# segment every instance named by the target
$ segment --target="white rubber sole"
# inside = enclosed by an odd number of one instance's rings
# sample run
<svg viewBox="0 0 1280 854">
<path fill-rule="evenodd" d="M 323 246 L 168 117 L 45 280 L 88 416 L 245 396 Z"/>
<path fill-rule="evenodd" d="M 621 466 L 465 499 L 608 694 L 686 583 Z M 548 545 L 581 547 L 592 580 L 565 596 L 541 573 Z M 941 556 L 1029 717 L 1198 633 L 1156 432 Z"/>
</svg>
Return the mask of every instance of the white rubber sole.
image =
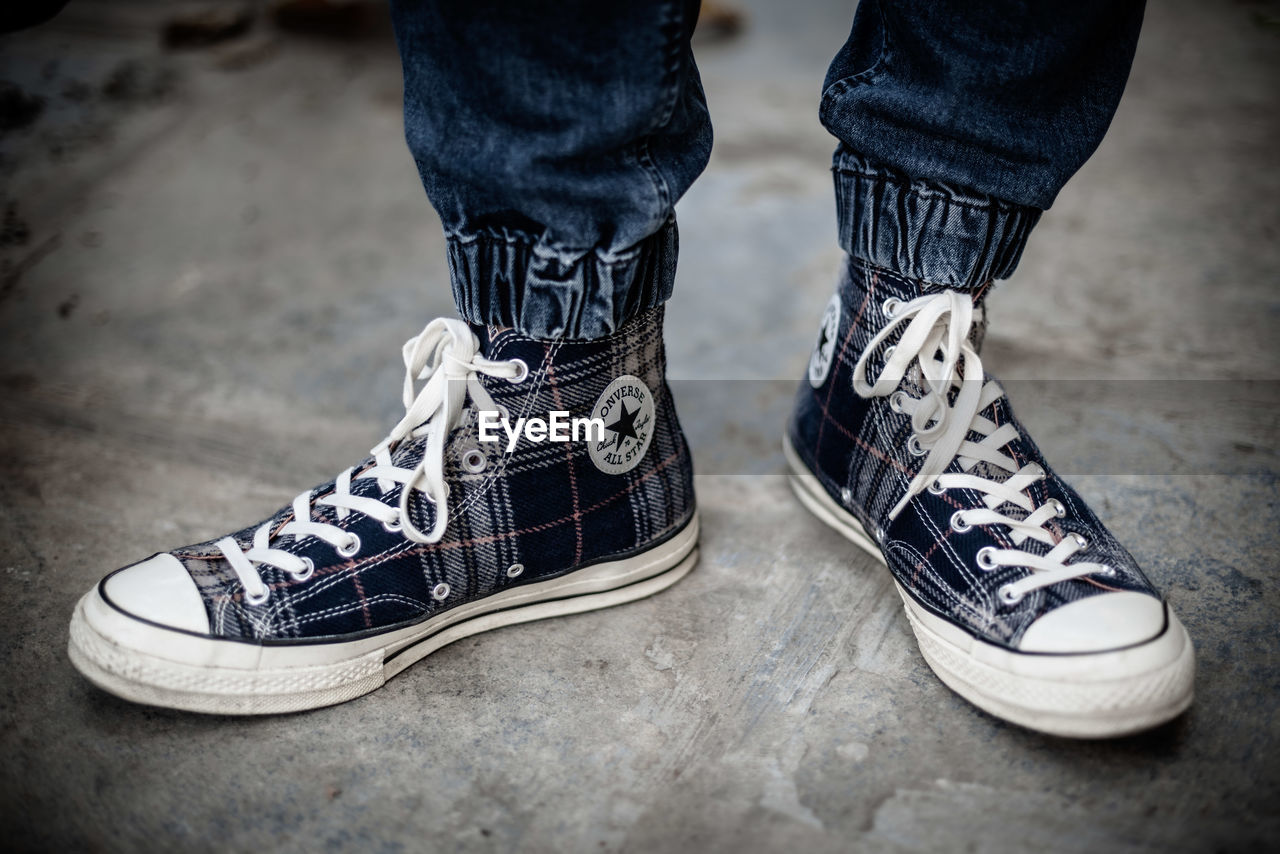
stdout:
<svg viewBox="0 0 1280 854">
<path fill-rule="evenodd" d="M 453 641 L 504 626 L 609 607 L 647 597 L 676 583 L 697 563 L 698 520 L 696 516 L 669 540 L 641 554 L 626 559 L 594 565 L 558 578 L 513 588 L 451 610 L 419 624 L 384 634 L 347 642 L 303 643 L 271 646 L 199 636 L 139 621 L 114 608 L 101 597 L 97 585 L 79 601 L 72 619 L 68 651 L 73 665 L 93 684 L 122 698 L 145 704 L 205 713 L 246 715 L 290 712 L 336 704 L 370 693 L 410 665 Z"/>
<path fill-rule="evenodd" d="M 980 640 L 921 606 L 893 579 L 925 660 L 944 683 L 976 706 L 1000 718 L 1034 730 L 1067 737 L 1086 738 L 1118 737 L 1148 729 L 1175 718 L 1189 707 L 1193 699 L 1194 653 L 1188 634 L 1166 604 L 1166 630 L 1146 643 L 1115 650 L 1082 654 L 1019 653 Z M 881 551 L 856 518 L 831 498 L 784 437 L 784 453 L 793 471 L 791 484 L 800 502 L 821 520 L 885 564 Z"/>
</svg>

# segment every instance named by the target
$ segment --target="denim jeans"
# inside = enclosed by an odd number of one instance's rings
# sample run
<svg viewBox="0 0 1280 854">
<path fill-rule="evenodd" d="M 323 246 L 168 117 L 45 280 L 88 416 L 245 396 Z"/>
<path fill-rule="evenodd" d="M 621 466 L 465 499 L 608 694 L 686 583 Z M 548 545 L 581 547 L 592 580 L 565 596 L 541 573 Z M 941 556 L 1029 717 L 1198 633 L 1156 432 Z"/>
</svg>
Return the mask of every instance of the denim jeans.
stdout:
<svg viewBox="0 0 1280 854">
<path fill-rule="evenodd" d="M 690 46 L 697 0 L 610 2 L 606 0 L 392 0 L 392 10 L 404 69 L 406 136 L 426 190 L 444 225 L 452 286 L 461 315 L 471 322 L 509 326 L 538 337 L 598 338 L 670 296 L 679 242 L 672 208 L 708 163 L 712 137 L 710 117 Z M 839 243 L 852 256 L 915 279 L 953 288 L 972 288 L 1012 274 L 1035 221 L 1099 143 L 1117 107 L 1131 64 L 1143 13 L 1143 0 L 860 0 L 849 38 L 829 67 L 819 106 L 820 121 L 839 141 L 833 161 Z"/>
</svg>

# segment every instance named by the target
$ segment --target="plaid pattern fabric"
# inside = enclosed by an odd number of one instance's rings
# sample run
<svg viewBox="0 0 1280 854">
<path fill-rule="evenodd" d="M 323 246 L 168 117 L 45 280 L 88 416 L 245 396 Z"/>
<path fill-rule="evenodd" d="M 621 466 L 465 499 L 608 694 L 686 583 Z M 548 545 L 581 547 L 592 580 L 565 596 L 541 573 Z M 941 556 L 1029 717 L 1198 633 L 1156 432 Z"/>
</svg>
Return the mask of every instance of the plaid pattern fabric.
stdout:
<svg viewBox="0 0 1280 854">
<path fill-rule="evenodd" d="M 1001 586 L 1027 576 L 1028 569 L 1006 566 L 990 572 L 978 570 L 975 555 L 981 547 L 1016 548 L 1043 556 L 1050 548 L 1031 539 L 1015 547 L 1003 526 L 977 526 L 962 534 L 949 527 L 952 514 L 959 510 L 982 507 L 983 494 L 974 490 L 950 489 L 937 496 L 926 490 L 915 496 L 892 522 L 887 517 L 924 461 L 908 451 L 911 417 L 892 411 L 888 397 L 860 398 L 852 388 L 853 368 L 866 346 L 887 320 L 881 308 L 887 298 L 908 301 L 926 293 L 920 284 L 850 259 L 839 286 L 842 310 L 832 367 L 819 388 L 802 381 L 788 433 L 799 457 L 835 501 L 856 518 L 878 543 L 895 578 L 919 603 L 983 640 L 1014 648 L 1029 625 L 1042 614 L 1071 601 L 1113 590 L 1133 590 L 1157 595 L 1131 556 L 1107 530 L 1077 493 L 1054 473 L 1014 415 L 1006 396 L 998 399 L 982 413 L 998 424 L 1013 423 L 1020 437 L 1004 449 L 1020 464 L 1033 461 L 1044 467 L 1047 477 L 1029 487 L 1036 507 L 1056 497 L 1068 510 L 1064 518 L 1051 520 L 1045 525 L 1058 540 L 1074 531 L 1084 536 L 1090 544 L 1071 561 L 1096 561 L 1113 567 L 1114 576 L 1085 576 L 1030 593 L 1014 606 L 1003 605 L 995 593 Z M 907 374 L 899 388 L 917 398 L 923 394 L 917 370 Z M 1002 481 L 1007 474 L 992 472 L 982 463 L 969 473 Z M 874 376 L 885 365 L 882 351 L 873 356 L 868 371 Z M 997 509 L 1013 518 L 1024 518 L 1026 514 L 1006 504 Z M 985 327 L 976 321 L 972 341 L 977 348 Z M 952 460 L 948 473 L 962 472 L 958 459 Z"/>
<path fill-rule="evenodd" d="M 639 464 L 623 474 L 607 474 L 591 463 L 585 442 L 521 442 L 508 454 L 505 442 L 478 441 L 478 414 L 473 404 L 449 438 L 444 456 L 450 520 L 443 540 L 430 544 L 416 543 L 355 511 L 340 521 L 332 507 L 313 505 L 313 518 L 356 533 L 362 544 L 357 554 L 345 560 L 328 544 L 313 537 L 273 539 L 272 546 L 312 560 L 315 574 L 301 582 L 273 566 L 257 566 L 271 596 L 260 607 L 246 603 L 243 587 L 213 541 L 172 551 L 191 574 L 203 596 L 214 636 L 274 641 L 371 634 L 409 624 L 507 588 L 546 580 L 595 563 L 644 551 L 678 532 L 693 516 L 692 462 L 665 381 L 665 356 L 662 341 L 662 308 L 643 314 L 614 335 L 593 341 L 535 340 L 507 330 L 487 342 L 486 355 L 495 360 L 523 358 L 531 372 L 520 385 L 482 375 L 480 379 L 498 406 L 507 408 L 512 422 L 524 415 L 546 418 L 552 409 L 586 417 L 609 382 L 621 375 L 640 377 L 652 392 L 655 410 L 654 436 Z M 411 470 L 421 458 L 426 439 L 404 440 L 392 453 L 393 464 Z M 419 530 L 430 530 L 436 508 L 418 491 L 409 509 Z M 373 479 L 354 480 L 352 494 L 371 496 L 395 507 L 401 487 L 382 495 Z M 487 458 L 484 470 L 473 474 L 461 465 L 464 455 L 476 448 Z M 232 535 L 247 550 L 258 524 Z M 272 517 L 273 531 L 293 518 L 288 506 Z M 451 591 L 444 601 L 435 601 L 431 591 L 443 581 Z M 332 481 L 311 491 L 313 500 L 333 490 Z M 524 565 L 518 577 L 508 577 L 509 567 Z M 356 467 L 357 472 L 373 463 L 371 457 Z"/>
</svg>

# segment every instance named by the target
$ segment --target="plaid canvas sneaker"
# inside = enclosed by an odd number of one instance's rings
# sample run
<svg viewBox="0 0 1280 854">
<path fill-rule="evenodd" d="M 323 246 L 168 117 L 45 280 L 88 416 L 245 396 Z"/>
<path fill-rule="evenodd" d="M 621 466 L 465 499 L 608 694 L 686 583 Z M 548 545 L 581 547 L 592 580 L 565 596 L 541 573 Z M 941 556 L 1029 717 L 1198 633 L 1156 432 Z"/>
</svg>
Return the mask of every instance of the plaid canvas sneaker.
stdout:
<svg viewBox="0 0 1280 854">
<path fill-rule="evenodd" d="M 1193 649 L 1184 628 L 1130 556 L 1071 487 L 1054 474 L 1012 411 L 1000 384 L 985 374 L 977 351 L 985 325 L 982 301 L 962 292 L 933 289 L 851 260 L 827 309 L 784 443 L 798 497 L 819 518 L 888 565 L 925 659 L 947 685 L 990 714 L 1039 731 L 1074 737 L 1114 736 L 1146 729 L 1179 715 L 1192 701 Z"/>
<path fill-rule="evenodd" d="M 481 338 L 459 320 L 435 320 L 404 346 L 406 415 L 368 457 L 256 526 L 213 541 L 160 554 L 110 574 L 80 600 L 71 622 L 69 654 L 76 667 L 96 685 L 132 701 L 203 712 L 241 714 L 284 712 L 338 703 L 365 694 L 425 655 L 457 639 L 500 626 L 614 605 L 650 595 L 681 579 L 696 562 L 698 532 L 690 458 L 665 379 L 661 310 L 655 308 L 606 339 L 538 341 L 509 330 Z"/>
</svg>

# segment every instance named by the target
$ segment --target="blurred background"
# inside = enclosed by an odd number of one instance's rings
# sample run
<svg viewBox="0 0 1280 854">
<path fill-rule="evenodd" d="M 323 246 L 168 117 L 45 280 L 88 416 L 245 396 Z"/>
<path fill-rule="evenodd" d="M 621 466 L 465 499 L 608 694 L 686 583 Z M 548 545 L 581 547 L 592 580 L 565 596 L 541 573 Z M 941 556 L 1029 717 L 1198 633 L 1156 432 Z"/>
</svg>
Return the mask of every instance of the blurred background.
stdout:
<svg viewBox="0 0 1280 854">
<path fill-rule="evenodd" d="M 299 716 L 243 721 L 147 710 L 116 701 L 80 681 L 65 659 L 66 625 L 76 598 L 105 572 L 158 550 L 206 539 L 256 520 L 354 460 L 399 418 L 400 344 L 434 316 L 453 314 L 440 230 L 403 141 L 400 66 L 384 4 L 351 0 L 172 3 L 159 0 L 74 0 L 50 22 L 0 38 L 0 618 L 5 628 L 0 689 L 0 823 L 14 849 L 338 849 L 805 850 L 1235 850 L 1280 841 L 1280 589 L 1277 570 L 1280 395 L 1280 2 L 1168 0 L 1151 4 L 1129 87 L 1107 140 L 1043 219 L 1015 277 L 994 291 L 984 364 L 1003 379 L 1033 435 L 1168 593 L 1199 647 L 1198 703 L 1187 717 L 1149 735 L 1112 743 L 1076 744 L 1027 733 L 983 715 L 942 687 L 919 657 L 886 573 L 797 508 L 784 482 L 778 436 L 839 264 L 829 166 L 832 143 L 815 111 L 826 63 L 848 33 L 854 2 L 708 3 L 694 43 L 717 132 L 710 167 L 678 207 L 683 257 L 666 324 L 672 379 L 697 462 L 704 531 L 702 564 L 684 583 L 651 601 L 456 642 L 365 699 Z"/>
</svg>

